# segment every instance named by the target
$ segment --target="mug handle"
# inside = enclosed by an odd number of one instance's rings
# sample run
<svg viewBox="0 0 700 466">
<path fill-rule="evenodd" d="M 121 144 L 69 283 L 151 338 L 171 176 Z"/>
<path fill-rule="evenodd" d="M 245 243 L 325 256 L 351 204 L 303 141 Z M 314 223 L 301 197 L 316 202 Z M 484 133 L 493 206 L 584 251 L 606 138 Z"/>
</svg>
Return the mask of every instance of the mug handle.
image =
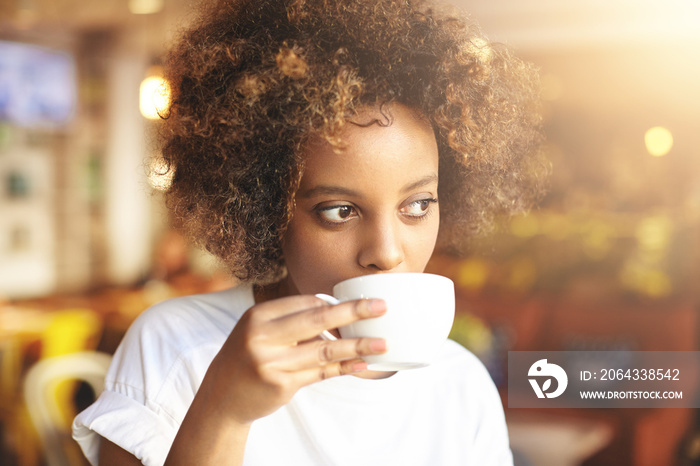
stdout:
<svg viewBox="0 0 700 466">
<path fill-rule="evenodd" d="M 330 295 L 320 293 L 316 294 L 314 296 L 323 300 L 327 303 L 333 305 L 340 304 L 340 301 L 336 298 Z M 339 338 L 336 337 L 327 330 L 323 330 L 320 335 L 322 339 L 330 341 L 334 341 Z"/>
</svg>

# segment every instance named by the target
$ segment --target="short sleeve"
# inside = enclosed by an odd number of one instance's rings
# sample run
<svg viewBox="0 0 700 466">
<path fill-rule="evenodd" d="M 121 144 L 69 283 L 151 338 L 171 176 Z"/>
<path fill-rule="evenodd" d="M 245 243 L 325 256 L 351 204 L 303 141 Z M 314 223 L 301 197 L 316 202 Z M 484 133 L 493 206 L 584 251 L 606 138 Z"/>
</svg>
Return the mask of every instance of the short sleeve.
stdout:
<svg viewBox="0 0 700 466">
<path fill-rule="evenodd" d="M 205 299 L 196 297 L 178 298 L 156 305 L 138 317 L 127 332 L 115 354 L 105 380 L 105 390 L 93 404 L 75 418 L 73 425 L 73 436 L 92 465 L 96 465 L 99 457 L 99 444 L 103 437 L 131 453 L 145 465 L 163 465 L 176 434 L 209 366 L 236 322 L 238 317 L 222 311 L 217 296 Z M 230 296 L 223 302 L 231 303 Z"/>
<path fill-rule="evenodd" d="M 97 402 L 79 415 L 75 420 L 73 426 L 73 437 L 80 445 L 85 456 L 92 465 L 98 465 L 99 447 L 101 436 L 107 438 L 112 442 L 129 451 L 146 465 L 160 465 L 164 463 L 170 447 L 177 431 L 160 417 L 140 403 L 120 393 L 106 390 L 102 393 Z"/>
</svg>

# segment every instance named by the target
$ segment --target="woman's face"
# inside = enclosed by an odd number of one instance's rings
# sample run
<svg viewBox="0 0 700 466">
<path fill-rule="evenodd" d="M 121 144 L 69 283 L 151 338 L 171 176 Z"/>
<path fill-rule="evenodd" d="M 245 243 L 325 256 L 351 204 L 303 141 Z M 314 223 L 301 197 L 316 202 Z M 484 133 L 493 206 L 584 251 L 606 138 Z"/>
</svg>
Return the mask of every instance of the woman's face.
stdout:
<svg viewBox="0 0 700 466">
<path fill-rule="evenodd" d="M 346 149 L 337 154 L 326 141 L 310 144 L 305 151 L 305 167 L 296 198 L 296 208 L 282 243 L 288 275 L 289 291 L 304 294 L 331 293 L 333 285 L 345 279 L 367 274 L 398 272 L 422 272 L 433 252 L 439 228 L 438 187 L 438 149 L 430 123 L 420 119 L 408 108 L 399 104 L 388 107 L 394 121 L 388 126 L 371 125 L 363 127 L 348 123 L 340 134 Z M 360 125 L 375 120 L 386 121 L 377 109 L 366 109 L 353 120 Z"/>
</svg>

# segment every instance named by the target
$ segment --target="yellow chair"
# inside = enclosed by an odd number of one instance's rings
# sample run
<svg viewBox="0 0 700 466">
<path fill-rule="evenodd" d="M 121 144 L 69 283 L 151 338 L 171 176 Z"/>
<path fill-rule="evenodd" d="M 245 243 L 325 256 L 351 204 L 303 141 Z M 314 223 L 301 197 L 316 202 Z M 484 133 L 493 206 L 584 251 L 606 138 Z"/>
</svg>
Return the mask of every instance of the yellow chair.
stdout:
<svg viewBox="0 0 700 466">
<path fill-rule="evenodd" d="M 95 349 L 101 335 L 103 324 L 99 315 L 90 309 L 76 308 L 48 312 L 44 314 L 47 320 L 38 337 L 40 344 L 39 360 L 34 365 L 41 367 L 44 361 L 51 361 L 57 357 Z M 15 413 L 15 425 L 20 433 L 15 442 L 15 448 L 20 466 L 36 466 L 38 451 L 37 439 L 46 455 L 55 455 L 73 448 L 72 441 L 66 441 L 67 446 L 57 453 L 53 453 L 56 441 L 43 439 L 47 436 L 38 430 L 44 428 L 37 425 L 34 418 L 29 413 L 33 408 L 31 399 L 25 398 L 26 409 L 21 406 Z M 52 410 L 58 410 L 59 414 L 52 414 L 55 426 L 62 422 L 64 431 L 69 431 L 70 421 L 75 415 L 74 400 L 75 390 L 77 386 L 75 378 L 65 377 L 51 384 Z M 31 366 L 22 384 L 25 395 L 33 382 L 28 379 L 30 373 L 35 367 Z M 84 464 L 74 458 L 70 465 Z M 34 425 L 35 429 L 31 428 L 30 424 Z"/>
<path fill-rule="evenodd" d="M 80 308 L 52 311 L 50 322 L 44 332 L 41 341 L 41 360 L 75 352 L 95 349 L 102 331 L 103 324 L 99 316 L 92 309 Z M 68 381 L 56 387 L 56 396 L 59 402 L 59 407 L 64 410 L 64 417 L 69 415 L 76 384 Z"/>
<path fill-rule="evenodd" d="M 102 321 L 96 312 L 83 308 L 56 311 L 51 313 L 51 319 L 42 336 L 41 341 L 42 346 L 41 353 L 42 359 L 84 350 L 95 348 L 102 330 Z"/>
<path fill-rule="evenodd" d="M 100 394 L 104 387 L 104 379 L 111 360 L 111 355 L 94 351 L 87 351 L 67 354 L 43 359 L 30 368 L 25 379 L 23 390 L 29 417 L 37 433 L 48 466 L 72 466 L 85 463 L 77 444 L 71 439 L 71 421 L 76 414 L 74 406 L 66 416 L 65 401 L 61 399 L 61 386 L 68 382 L 84 381 L 92 388 L 96 396 Z"/>
</svg>

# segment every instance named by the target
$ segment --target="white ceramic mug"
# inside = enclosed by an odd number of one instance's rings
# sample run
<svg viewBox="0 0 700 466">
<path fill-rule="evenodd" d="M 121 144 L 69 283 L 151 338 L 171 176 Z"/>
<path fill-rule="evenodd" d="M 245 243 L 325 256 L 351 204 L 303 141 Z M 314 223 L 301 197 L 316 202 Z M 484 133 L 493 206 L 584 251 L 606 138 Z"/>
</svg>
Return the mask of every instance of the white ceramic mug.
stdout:
<svg viewBox="0 0 700 466">
<path fill-rule="evenodd" d="M 318 293 L 316 296 L 332 304 L 358 299 L 379 298 L 386 302 L 387 312 L 383 316 L 357 321 L 339 328 L 340 336 L 344 338 L 377 337 L 387 339 L 387 353 L 363 357 L 370 370 L 387 371 L 424 367 L 430 363 L 448 336 L 454 320 L 455 306 L 454 283 L 449 279 L 439 275 L 423 273 L 388 273 L 361 276 L 349 279 L 336 284 L 333 289 L 333 296 Z M 332 341 L 337 338 L 325 330 L 321 336 Z"/>
</svg>

